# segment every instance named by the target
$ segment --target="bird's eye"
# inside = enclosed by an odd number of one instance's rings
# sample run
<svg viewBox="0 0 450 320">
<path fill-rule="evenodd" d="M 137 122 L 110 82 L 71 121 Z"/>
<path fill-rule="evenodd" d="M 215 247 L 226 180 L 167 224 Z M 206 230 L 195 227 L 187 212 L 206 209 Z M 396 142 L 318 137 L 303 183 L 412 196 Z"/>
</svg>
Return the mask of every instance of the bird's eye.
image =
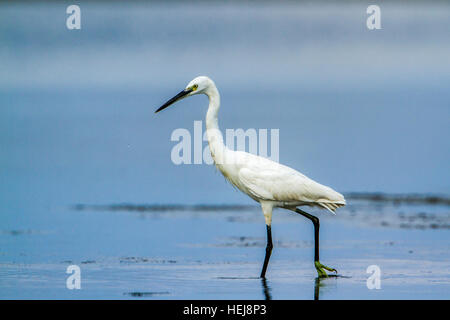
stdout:
<svg viewBox="0 0 450 320">
<path fill-rule="evenodd" d="M 192 90 L 195 91 L 197 90 L 198 86 L 197 84 L 196 84 L 192 86 Z"/>
</svg>

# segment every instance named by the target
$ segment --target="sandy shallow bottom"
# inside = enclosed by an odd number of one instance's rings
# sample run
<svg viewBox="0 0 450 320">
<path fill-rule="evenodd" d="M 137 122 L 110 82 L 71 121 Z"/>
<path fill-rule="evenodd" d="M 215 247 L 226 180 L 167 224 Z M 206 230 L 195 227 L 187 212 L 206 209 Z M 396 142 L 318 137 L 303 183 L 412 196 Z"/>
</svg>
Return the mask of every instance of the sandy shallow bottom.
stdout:
<svg viewBox="0 0 450 320">
<path fill-rule="evenodd" d="M 264 256 L 265 230 L 262 215 L 257 208 L 246 208 L 167 210 L 137 209 L 113 210 L 88 207 L 67 209 L 55 208 L 52 223 L 43 220 L 42 228 L 21 230 L 3 230 L 0 234 L 0 299 L 315 299 L 450 299 L 450 242 L 448 224 L 448 206 L 403 207 L 362 202 L 349 206 L 337 216 L 318 213 L 321 220 L 321 263 L 337 268 L 339 276 L 318 280 L 313 264 L 313 226 L 304 218 L 280 210 L 275 213 L 273 225 L 274 249 L 265 282 L 258 278 Z M 66 289 L 66 268 L 71 265 L 78 265 L 81 270 L 81 290 Z M 369 290 L 366 283 L 370 274 L 366 272 L 369 265 L 378 265 L 381 271 L 381 289 Z"/>
</svg>

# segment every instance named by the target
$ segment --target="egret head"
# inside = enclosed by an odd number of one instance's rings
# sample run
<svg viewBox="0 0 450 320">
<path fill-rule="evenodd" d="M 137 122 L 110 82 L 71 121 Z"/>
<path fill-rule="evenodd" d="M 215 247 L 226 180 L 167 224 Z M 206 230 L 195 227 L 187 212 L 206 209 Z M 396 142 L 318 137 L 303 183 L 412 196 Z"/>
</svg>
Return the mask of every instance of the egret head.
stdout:
<svg viewBox="0 0 450 320">
<path fill-rule="evenodd" d="M 205 94 L 210 87 L 214 84 L 212 80 L 205 76 L 199 76 L 190 81 L 184 90 L 183 90 L 165 103 L 159 108 L 154 112 L 156 113 L 168 107 L 177 101 L 193 95 L 200 94 Z"/>
</svg>

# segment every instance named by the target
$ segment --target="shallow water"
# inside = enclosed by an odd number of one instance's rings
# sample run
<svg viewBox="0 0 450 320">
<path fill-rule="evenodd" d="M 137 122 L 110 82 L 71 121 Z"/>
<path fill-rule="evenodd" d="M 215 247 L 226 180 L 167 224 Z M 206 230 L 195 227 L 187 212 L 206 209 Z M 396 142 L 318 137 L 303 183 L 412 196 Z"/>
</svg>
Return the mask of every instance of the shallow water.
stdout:
<svg viewBox="0 0 450 320">
<path fill-rule="evenodd" d="M 450 83 L 449 5 L 443 2 L 383 3 L 383 29 L 372 32 L 365 27 L 366 4 L 352 1 L 326 4 L 300 3 L 250 5 L 231 1 L 226 4 L 133 2 L 129 4 L 98 2 L 82 3 L 82 30 L 70 31 L 65 27 L 66 2 L 22 3 L 0 2 L 0 298 L 211 299 L 241 298 L 254 299 L 388 299 L 449 298 L 449 185 Z M 339 191 L 383 191 L 386 195 L 347 194 L 348 205 L 335 216 L 314 211 L 321 219 L 321 261 L 338 269 L 340 277 L 317 281 L 313 262 L 313 232 L 311 224 L 302 217 L 281 210 L 275 213 L 273 224 L 274 250 L 265 283 L 258 278 L 264 254 L 266 232 L 262 213 L 246 196 L 234 191 L 212 167 L 205 165 L 174 165 L 170 153 L 176 143 L 169 138 L 177 127 L 193 131 L 193 121 L 203 119 L 207 100 L 199 97 L 188 99 L 157 116 L 152 112 L 199 73 L 213 77 L 222 94 L 221 129 L 280 129 L 280 161 Z M 74 263 L 82 269 L 82 290 L 66 289 L 66 268 Z M 381 290 L 369 290 L 366 286 L 368 265 L 381 267 Z M 445 194 L 439 201 L 426 197 L 432 194 Z M 393 193 L 418 193 L 405 199 Z"/>
<path fill-rule="evenodd" d="M 265 251 L 265 229 L 262 215 L 256 206 L 238 209 L 232 207 L 193 209 L 176 207 L 172 210 L 160 210 L 151 206 L 78 206 L 56 209 L 59 219 L 44 229 L 22 230 L 3 230 L 0 236 L 0 298 L 68 299 L 283 299 L 447 299 L 450 288 L 449 233 L 449 207 L 445 205 L 425 205 L 418 207 L 397 204 L 395 208 L 388 205 L 365 200 L 355 200 L 355 204 L 350 203 L 339 215 L 318 214 L 321 219 L 321 261 L 338 269 L 339 277 L 317 280 L 313 262 L 313 229 L 311 224 L 302 217 L 280 210 L 275 212 L 273 226 L 274 249 L 265 282 L 258 278 Z M 439 217 L 441 222 L 438 228 L 424 223 L 418 227 L 406 228 L 401 226 L 402 217 L 415 217 L 425 209 L 428 215 Z M 66 289 L 66 267 L 74 264 L 81 268 L 81 290 Z M 368 265 L 378 265 L 381 270 L 381 289 L 369 290 L 366 285 Z"/>
</svg>

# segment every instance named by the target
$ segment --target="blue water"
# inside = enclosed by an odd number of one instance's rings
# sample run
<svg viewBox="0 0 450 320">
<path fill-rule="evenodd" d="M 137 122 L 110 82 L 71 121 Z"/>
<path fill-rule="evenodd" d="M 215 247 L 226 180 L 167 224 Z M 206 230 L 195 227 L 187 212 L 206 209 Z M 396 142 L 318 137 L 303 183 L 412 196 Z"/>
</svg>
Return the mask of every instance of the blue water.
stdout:
<svg viewBox="0 0 450 320">
<path fill-rule="evenodd" d="M 67 2 L 28 4 L 0 3 L 0 264 L 0 297 L 73 297 L 64 287 L 66 260 L 88 268 L 112 268 L 106 278 L 117 279 L 122 271 L 121 257 L 145 257 L 142 269 L 129 271 L 135 276 L 148 273 L 148 264 L 162 268 L 156 279 L 156 292 L 170 292 L 169 298 L 205 298 L 209 290 L 184 294 L 162 284 L 171 276 L 170 264 L 160 262 L 175 259 L 189 278 L 196 274 L 193 262 L 202 260 L 201 269 L 218 260 L 220 274 L 244 273 L 250 277 L 257 273 L 263 252 L 261 243 L 254 249 L 217 249 L 225 256 L 217 260 L 216 246 L 219 238 L 253 236 L 264 242 L 264 225 L 259 210 L 254 210 L 254 222 L 240 221 L 232 223 L 221 217 L 197 216 L 196 212 L 184 215 L 148 217 L 135 214 L 71 210 L 73 204 L 137 204 L 254 204 L 244 195 L 234 191 L 211 165 L 173 165 L 170 156 L 174 143 L 169 139 L 174 129 L 185 128 L 193 132 L 193 121 L 203 119 L 208 100 L 202 96 L 185 100 L 156 116 L 153 111 L 198 75 L 205 74 L 214 79 L 222 95 L 221 128 L 280 129 L 280 161 L 341 192 L 365 192 L 449 194 L 450 72 L 450 10 L 447 4 L 420 2 L 406 7 L 400 4 L 382 4 L 382 30 L 370 31 L 365 27 L 366 4 L 297 4 L 273 5 L 182 3 L 81 4 L 82 30 L 68 31 L 65 26 Z M 404 240 L 400 252 L 386 253 L 373 243 L 368 258 L 382 258 L 392 271 L 394 259 L 409 260 L 408 251 L 426 244 L 417 260 L 439 261 L 441 269 L 448 270 L 448 228 L 422 230 L 403 228 L 398 208 L 370 203 L 362 209 L 351 202 L 348 211 L 342 211 L 343 220 L 323 233 L 324 242 L 334 240 L 345 248 L 340 259 L 346 256 L 369 299 L 373 297 L 362 281 L 366 266 L 361 249 L 350 252 L 350 248 L 365 246 L 367 233 L 379 240 Z M 274 263 L 276 269 L 301 277 L 302 269 L 311 278 L 314 273 L 309 263 L 311 247 L 293 253 L 291 248 Z M 74 297 L 127 298 L 123 293 L 145 289 L 123 283 L 110 292 L 100 278 L 96 288 Z M 397 289 L 379 298 L 435 298 L 448 288 L 448 276 L 438 273 L 435 293 L 412 296 L 397 282 L 392 283 Z M 448 206 L 421 206 L 405 209 L 407 214 L 427 213 L 443 217 L 440 226 L 448 224 Z M 229 287 L 246 288 L 224 280 L 223 289 L 215 298 L 239 297 L 262 298 L 259 281 L 255 293 L 239 295 Z M 310 229 L 289 231 L 289 223 L 280 223 L 286 241 L 311 241 Z M 297 292 L 282 286 L 271 285 L 275 297 L 310 298 L 310 290 Z M 35 282 L 19 282 L 21 265 L 25 276 L 32 274 L 42 278 L 44 290 L 34 291 Z M 353 294 L 337 292 L 327 298 L 354 298 Z M 381 212 L 373 224 L 364 225 L 373 212 Z M 294 258 L 305 264 L 297 270 L 288 262 Z M 405 273 L 417 281 L 424 274 Z M 360 212 L 356 221 L 349 218 L 354 211 Z M 54 282 L 63 288 L 51 291 Z M 355 241 L 359 244 L 347 246 L 347 241 Z M 328 257 L 337 258 L 330 248 Z M 379 227 L 384 220 L 390 227 Z"/>
</svg>

